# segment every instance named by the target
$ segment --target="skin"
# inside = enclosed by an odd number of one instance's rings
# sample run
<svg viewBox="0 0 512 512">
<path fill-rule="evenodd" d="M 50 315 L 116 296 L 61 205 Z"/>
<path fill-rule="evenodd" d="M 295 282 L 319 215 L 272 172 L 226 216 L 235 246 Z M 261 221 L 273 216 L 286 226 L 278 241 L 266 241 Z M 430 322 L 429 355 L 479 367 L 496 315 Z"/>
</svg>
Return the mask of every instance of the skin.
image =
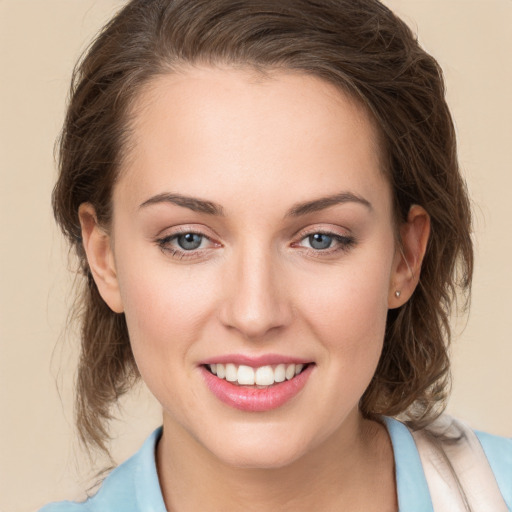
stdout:
<svg viewBox="0 0 512 512">
<path fill-rule="evenodd" d="M 249 70 L 198 67 L 155 79 L 140 95 L 134 109 L 132 141 L 113 195 L 113 219 L 109 232 L 97 224 L 93 206 L 84 203 L 80 209 L 84 245 L 100 294 L 114 311 L 125 313 L 134 355 L 143 380 L 162 405 L 164 432 L 157 449 L 157 467 L 167 510 L 298 510 L 397 511 L 392 449 L 385 427 L 362 418 L 357 406 L 376 369 L 382 347 L 387 311 L 406 302 L 416 286 L 429 232 L 429 217 L 421 207 L 413 205 L 406 223 L 399 227 L 402 247 L 397 243 L 390 186 L 381 167 L 377 133 L 365 109 L 325 81 L 298 73 L 275 71 L 264 78 Z M 219 401 L 206 387 L 200 371 L 201 360 L 225 354 L 278 354 L 305 358 L 315 364 L 304 390 L 283 406 L 267 412 L 242 412 Z M 212 202 L 222 208 L 224 215 L 214 215 L 162 200 L 162 194 L 178 194 Z M 299 204 L 343 193 L 362 199 L 368 204 L 353 199 L 295 216 L 288 214 Z M 179 254 L 178 231 L 204 234 L 199 249 Z M 308 235 L 321 232 L 339 236 L 326 251 L 314 248 Z"/>
</svg>

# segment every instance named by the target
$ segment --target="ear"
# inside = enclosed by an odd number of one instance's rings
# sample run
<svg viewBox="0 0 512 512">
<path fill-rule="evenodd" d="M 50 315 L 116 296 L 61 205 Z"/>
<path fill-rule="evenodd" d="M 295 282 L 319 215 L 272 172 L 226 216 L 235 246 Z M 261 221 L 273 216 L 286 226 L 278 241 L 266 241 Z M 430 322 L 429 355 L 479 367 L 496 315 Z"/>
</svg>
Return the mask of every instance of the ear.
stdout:
<svg viewBox="0 0 512 512">
<path fill-rule="evenodd" d="M 417 205 L 413 205 L 409 211 L 407 221 L 400 226 L 400 244 L 396 250 L 389 290 L 388 299 L 388 308 L 397 308 L 404 304 L 412 295 L 419 281 L 422 263 L 425 253 L 430 233 L 430 218 L 425 209 Z"/>
<path fill-rule="evenodd" d="M 83 245 L 91 272 L 99 292 L 102 298 L 113 311 L 117 313 L 122 313 L 124 309 L 122 303 L 120 294 L 110 236 L 98 223 L 94 207 L 89 203 L 82 203 L 79 208 L 79 218 L 81 226 Z"/>
</svg>

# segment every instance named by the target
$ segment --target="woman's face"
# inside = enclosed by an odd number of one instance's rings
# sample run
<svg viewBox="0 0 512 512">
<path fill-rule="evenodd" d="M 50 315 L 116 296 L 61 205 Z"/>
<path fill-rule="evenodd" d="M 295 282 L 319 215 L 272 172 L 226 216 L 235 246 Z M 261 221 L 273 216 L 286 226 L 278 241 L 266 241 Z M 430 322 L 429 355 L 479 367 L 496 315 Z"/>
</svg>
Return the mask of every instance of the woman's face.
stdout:
<svg viewBox="0 0 512 512">
<path fill-rule="evenodd" d="M 278 467 L 291 462 L 333 440 L 352 436 L 359 420 L 358 403 L 373 376 L 382 349 L 387 311 L 394 297 L 397 260 L 390 187 L 381 169 L 376 132 L 364 109 L 329 84 L 306 74 L 277 72 L 265 78 L 247 70 L 196 68 L 156 79 L 138 98 L 127 158 L 114 191 L 111 266 L 115 282 L 107 292 L 100 290 L 112 308 L 125 312 L 134 355 L 143 380 L 164 408 L 164 429 L 231 465 L 250 467 Z"/>
</svg>

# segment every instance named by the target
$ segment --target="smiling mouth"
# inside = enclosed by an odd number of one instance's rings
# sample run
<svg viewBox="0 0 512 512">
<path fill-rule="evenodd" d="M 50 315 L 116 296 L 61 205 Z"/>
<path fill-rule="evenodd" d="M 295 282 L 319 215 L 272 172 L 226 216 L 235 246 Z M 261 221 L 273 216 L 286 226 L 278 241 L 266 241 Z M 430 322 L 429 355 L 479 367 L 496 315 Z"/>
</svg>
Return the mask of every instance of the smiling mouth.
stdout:
<svg viewBox="0 0 512 512">
<path fill-rule="evenodd" d="M 291 380 L 303 372 L 312 363 L 304 364 L 295 364 L 291 363 L 287 364 L 267 365 L 255 368 L 245 365 L 238 365 L 231 363 L 224 364 L 218 363 L 216 364 L 208 364 L 204 366 L 207 370 L 218 378 L 239 386 L 249 386 L 257 388 L 267 388 L 276 384 Z"/>
</svg>

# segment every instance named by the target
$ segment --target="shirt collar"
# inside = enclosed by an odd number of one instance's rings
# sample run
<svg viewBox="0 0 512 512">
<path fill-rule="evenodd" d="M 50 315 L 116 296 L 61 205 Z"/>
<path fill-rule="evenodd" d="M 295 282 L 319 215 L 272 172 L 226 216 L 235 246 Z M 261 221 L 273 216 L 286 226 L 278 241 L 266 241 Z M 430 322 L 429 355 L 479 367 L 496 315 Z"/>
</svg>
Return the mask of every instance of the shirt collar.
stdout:
<svg viewBox="0 0 512 512">
<path fill-rule="evenodd" d="M 136 497 L 139 509 L 148 512 L 166 512 L 165 506 L 159 482 L 156 465 L 156 446 L 162 434 L 162 427 L 159 427 L 147 438 L 139 452 L 139 455 L 135 471 L 135 475 Z"/>
<path fill-rule="evenodd" d="M 417 448 L 413 438 L 409 430 L 404 424 L 392 418 L 386 417 L 382 417 L 389 434 L 392 443 L 395 462 L 395 471 L 397 491 L 399 507 L 399 512 L 433 512 L 433 507 L 427 483 Z"/>
</svg>

